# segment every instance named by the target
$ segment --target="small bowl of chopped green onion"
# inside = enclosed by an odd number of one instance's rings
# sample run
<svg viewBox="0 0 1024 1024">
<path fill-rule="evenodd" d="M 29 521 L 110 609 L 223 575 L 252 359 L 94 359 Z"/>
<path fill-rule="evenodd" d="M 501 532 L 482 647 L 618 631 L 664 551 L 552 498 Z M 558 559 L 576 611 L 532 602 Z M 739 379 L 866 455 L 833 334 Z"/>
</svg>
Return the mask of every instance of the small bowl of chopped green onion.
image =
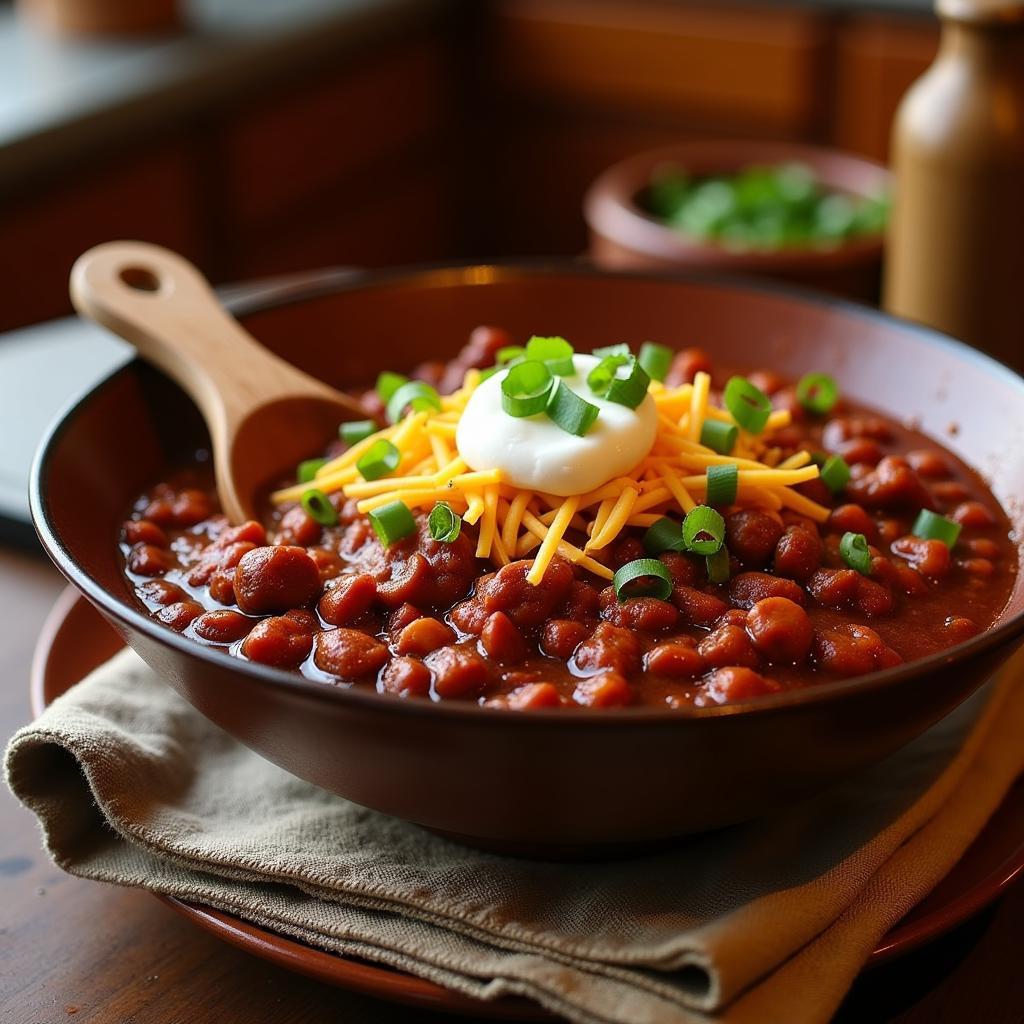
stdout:
<svg viewBox="0 0 1024 1024">
<path fill-rule="evenodd" d="M 868 301 L 877 299 L 885 227 L 889 211 L 889 172 L 867 159 L 831 150 L 789 143 L 722 141 L 689 143 L 641 154 L 615 165 L 599 176 L 588 192 L 583 205 L 591 236 L 591 258 L 604 268 L 650 269 L 699 268 L 768 275 Z"/>
</svg>

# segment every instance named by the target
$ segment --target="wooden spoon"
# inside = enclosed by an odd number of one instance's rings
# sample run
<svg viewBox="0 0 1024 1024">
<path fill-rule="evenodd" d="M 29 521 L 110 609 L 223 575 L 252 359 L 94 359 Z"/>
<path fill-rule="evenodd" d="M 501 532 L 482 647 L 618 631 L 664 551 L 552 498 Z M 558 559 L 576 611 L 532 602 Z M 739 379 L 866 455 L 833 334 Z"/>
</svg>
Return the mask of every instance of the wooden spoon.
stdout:
<svg viewBox="0 0 1024 1024">
<path fill-rule="evenodd" d="M 101 244 L 82 255 L 72 269 L 70 284 L 72 302 L 80 314 L 108 328 L 135 346 L 141 356 L 171 376 L 196 401 L 210 432 L 218 493 L 225 513 L 234 524 L 255 517 L 257 493 L 271 481 L 294 470 L 299 461 L 321 453 L 343 420 L 367 418 L 365 410 L 352 398 L 325 385 L 260 346 L 222 306 L 205 278 L 188 260 L 160 246 L 124 241 Z"/>
</svg>

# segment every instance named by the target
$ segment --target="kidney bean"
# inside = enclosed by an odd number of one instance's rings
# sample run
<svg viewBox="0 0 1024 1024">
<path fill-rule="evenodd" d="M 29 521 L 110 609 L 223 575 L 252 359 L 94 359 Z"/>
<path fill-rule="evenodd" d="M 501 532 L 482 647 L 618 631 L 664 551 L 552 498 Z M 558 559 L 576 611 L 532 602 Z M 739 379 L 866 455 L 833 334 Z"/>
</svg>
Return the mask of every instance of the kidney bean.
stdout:
<svg viewBox="0 0 1024 1024">
<path fill-rule="evenodd" d="M 526 581 L 526 576 L 532 567 L 532 561 L 518 561 L 502 567 L 489 582 L 478 584 L 477 591 L 488 614 L 503 610 L 516 625 L 527 629 L 538 626 L 553 615 L 568 597 L 575 577 L 571 565 L 564 559 L 556 557 L 549 565 L 543 579 L 536 586 Z"/>
<path fill-rule="evenodd" d="M 641 647 L 638 639 L 633 631 L 602 622 L 596 628 L 590 637 L 585 640 L 577 647 L 574 657 L 576 665 L 584 671 L 591 670 L 612 669 L 627 676 L 639 671 L 641 663 Z"/>
<path fill-rule="evenodd" d="M 162 575 L 174 566 L 174 558 L 168 551 L 150 544 L 141 543 L 133 546 L 128 553 L 127 564 L 129 571 L 139 576 L 158 576 Z"/>
<path fill-rule="evenodd" d="M 668 602 L 652 597 L 640 597 L 619 601 L 613 587 L 607 587 L 600 593 L 601 617 L 616 626 L 649 632 L 660 632 L 670 629 L 676 625 L 679 615 L 677 608 Z"/>
<path fill-rule="evenodd" d="M 357 574 L 346 574 L 338 577 L 333 586 L 326 590 L 319 602 L 318 608 L 321 618 L 327 623 L 337 626 L 350 625 L 365 615 L 374 604 L 377 594 L 376 580 L 366 572 Z"/>
<path fill-rule="evenodd" d="M 704 350 L 694 347 L 689 347 L 678 352 L 673 359 L 666 377 L 666 384 L 671 387 L 686 383 L 692 382 L 698 372 L 711 373 L 713 368 L 710 356 Z"/>
<path fill-rule="evenodd" d="M 905 563 L 892 563 L 895 573 L 894 585 L 905 594 L 909 596 L 918 596 L 928 592 L 928 584 L 918 571 Z"/>
<path fill-rule="evenodd" d="M 737 665 L 754 666 L 758 664 L 759 656 L 745 630 L 737 625 L 726 624 L 719 625 L 699 642 L 697 649 L 699 654 L 708 665 L 715 666 Z"/>
<path fill-rule="evenodd" d="M 253 549 L 243 556 L 235 570 L 234 581 L 235 597 L 242 611 L 251 614 L 279 611 L 311 603 L 320 592 L 321 582 L 318 568 L 303 548 L 291 546 L 268 546 Z"/>
<path fill-rule="evenodd" d="M 730 625 L 745 627 L 749 613 L 747 610 L 739 608 L 728 608 L 715 622 L 715 626 Z"/>
<path fill-rule="evenodd" d="M 900 664 L 903 658 L 886 645 L 875 631 L 866 626 L 854 623 L 848 623 L 816 630 L 814 638 L 814 655 L 819 667 L 836 675 L 854 676 Z"/>
<path fill-rule="evenodd" d="M 301 505 L 296 505 L 285 513 L 281 520 L 278 543 L 309 547 L 317 544 L 321 537 L 322 531 L 321 525 L 309 515 Z"/>
<path fill-rule="evenodd" d="M 549 682 L 534 682 L 518 687 L 508 694 L 506 699 L 508 708 L 515 710 L 524 710 L 559 707 L 562 702 L 558 691 L 554 685 Z"/>
<path fill-rule="evenodd" d="M 388 615 L 387 624 L 387 631 L 395 636 L 400 633 L 404 627 L 422 616 L 422 612 L 413 605 L 408 603 L 401 605 Z"/>
<path fill-rule="evenodd" d="M 932 495 L 904 458 L 897 456 L 887 456 L 882 458 L 874 470 L 857 480 L 851 479 L 846 489 L 859 503 L 874 508 L 891 508 L 910 507 L 916 509 L 933 507 Z"/>
<path fill-rule="evenodd" d="M 705 670 L 706 664 L 691 638 L 674 638 L 658 644 L 644 655 L 644 666 L 646 671 L 674 677 L 684 677 L 691 678 L 701 674 Z"/>
<path fill-rule="evenodd" d="M 162 622 L 177 631 L 182 632 L 195 619 L 204 612 L 201 604 L 191 599 L 187 599 L 163 606 L 156 613 L 156 617 Z"/>
<path fill-rule="evenodd" d="M 607 561 L 611 569 L 616 570 L 634 560 L 646 557 L 646 551 L 640 539 L 636 537 L 623 537 L 612 545 Z"/>
<path fill-rule="evenodd" d="M 938 451 L 927 449 L 909 451 L 906 456 L 907 460 L 911 466 L 921 477 L 929 479 L 942 479 L 951 476 L 950 467 L 946 459 Z"/>
<path fill-rule="evenodd" d="M 951 480 L 935 482 L 931 486 L 931 491 L 936 501 L 946 506 L 966 500 L 970 495 L 969 489 L 957 481 Z"/>
<path fill-rule="evenodd" d="M 441 647 L 456 643 L 455 633 L 446 625 L 437 619 L 430 617 L 419 617 L 407 625 L 401 630 L 395 643 L 395 650 L 402 655 L 412 654 L 423 656 Z"/>
<path fill-rule="evenodd" d="M 878 532 L 875 522 L 867 512 L 859 505 L 851 503 L 847 503 L 838 506 L 831 511 L 827 525 L 827 529 L 840 534 L 850 532 L 863 534 L 869 542 L 876 543 L 878 536 Z"/>
<path fill-rule="evenodd" d="M 950 571 L 951 564 L 950 550 L 942 541 L 925 539 L 910 535 L 905 535 L 892 542 L 891 549 L 895 554 L 908 561 L 923 575 L 939 579 Z"/>
<path fill-rule="evenodd" d="M 216 570 L 209 579 L 208 590 L 213 600 L 225 605 L 234 604 L 236 600 L 234 586 L 234 571 L 228 570 Z"/>
<path fill-rule="evenodd" d="M 757 602 L 750 610 L 746 623 L 746 631 L 756 648 L 770 661 L 798 664 L 804 661 L 809 653 L 813 636 L 813 629 L 810 618 L 802 607 L 786 598 L 774 597 Z"/>
<path fill-rule="evenodd" d="M 877 532 L 878 542 L 890 545 L 900 537 L 906 534 L 907 524 L 900 520 L 888 518 L 882 518 L 877 523 Z"/>
<path fill-rule="evenodd" d="M 825 548 L 816 530 L 812 531 L 802 526 L 789 526 L 776 545 L 773 561 L 774 571 L 779 575 L 801 581 L 807 580 L 820 565 Z"/>
<path fill-rule="evenodd" d="M 262 546 L 267 544 L 268 540 L 265 528 L 260 523 L 253 520 L 249 520 L 237 526 L 228 526 L 220 533 L 217 539 L 217 544 L 223 548 L 239 542 L 245 542 L 255 546 Z"/>
<path fill-rule="evenodd" d="M 423 697 L 429 694 L 432 677 L 429 669 L 420 661 L 411 657 L 396 657 L 389 661 L 377 682 L 377 690 L 382 693 L 388 693 L 403 697 Z"/>
<path fill-rule="evenodd" d="M 961 541 L 962 545 L 974 556 L 986 558 L 990 560 L 999 560 L 1001 553 L 998 544 L 994 541 L 988 538 L 972 538 Z"/>
<path fill-rule="evenodd" d="M 208 611 L 198 616 L 193 623 L 193 632 L 199 637 L 211 643 L 231 643 L 244 637 L 254 625 L 253 620 L 235 611 L 224 609 Z"/>
<path fill-rule="evenodd" d="M 973 576 L 986 577 L 993 575 L 995 570 L 995 566 L 993 562 L 986 558 L 975 557 L 971 558 L 957 560 L 957 565 Z"/>
<path fill-rule="evenodd" d="M 529 652 L 528 646 L 519 630 L 505 613 L 499 611 L 493 613 L 487 618 L 480 636 L 480 642 L 488 656 L 495 660 L 510 663 L 515 663 L 524 660 Z"/>
<path fill-rule="evenodd" d="M 590 636 L 593 628 L 582 622 L 571 619 L 550 619 L 544 624 L 541 644 L 543 651 L 550 656 L 567 660 L 571 658 L 577 646 Z"/>
<path fill-rule="evenodd" d="M 312 612 L 307 609 L 292 609 L 285 613 L 284 617 L 293 622 L 300 627 L 311 634 L 320 631 L 321 625 L 318 619 Z"/>
<path fill-rule="evenodd" d="M 855 438 L 862 437 L 885 443 L 892 441 L 893 437 L 891 427 L 879 416 L 852 416 L 836 417 L 828 422 L 823 430 L 822 442 L 825 448 L 831 451 L 836 451 L 841 443 Z"/>
<path fill-rule="evenodd" d="M 600 707 L 626 706 L 632 702 L 633 692 L 627 680 L 619 671 L 610 670 L 578 681 L 572 699 L 577 703 L 585 706 Z"/>
<path fill-rule="evenodd" d="M 875 466 L 884 457 L 884 452 L 877 442 L 868 438 L 856 437 L 839 445 L 838 452 L 849 465 L 861 464 Z"/>
<path fill-rule="evenodd" d="M 757 509 L 743 509 L 726 515 L 726 543 L 730 553 L 738 558 L 744 565 L 758 568 L 767 565 L 783 532 L 781 518 Z"/>
<path fill-rule="evenodd" d="M 827 607 L 839 608 L 855 600 L 858 591 L 860 575 L 854 569 L 836 569 L 824 568 L 816 571 L 808 581 L 808 589 L 817 602 Z"/>
<path fill-rule="evenodd" d="M 600 600 L 598 592 L 593 586 L 575 579 L 570 587 L 568 596 L 565 602 L 563 612 L 566 618 L 582 621 L 598 618 L 600 607 Z"/>
<path fill-rule="evenodd" d="M 325 548 L 316 546 L 307 548 L 307 553 L 317 567 L 322 583 L 326 583 L 342 574 L 344 570 L 344 564 L 336 553 Z"/>
<path fill-rule="evenodd" d="M 942 629 L 949 643 L 959 643 L 971 638 L 980 632 L 979 627 L 971 619 L 961 616 L 948 616 L 943 623 Z"/>
<path fill-rule="evenodd" d="M 378 672 L 389 660 L 389 651 L 381 641 L 358 630 L 346 628 L 336 628 L 316 634 L 315 643 L 314 662 L 321 670 L 341 678 L 357 678 Z"/>
<path fill-rule="evenodd" d="M 376 578 L 378 600 L 390 609 L 408 602 L 425 609 L 446 609 L 468 594 L 477 574 L 475 542 L 464 532 L 452 543 L 437 542 L 430 535 L 427 515 L 419 514 L 417 518 L 417 533 L 385 548 L 376 537 L 361 547 L 358 557 L 362 569 Z M 348 529 L 357 528 L 358 522 Z"/>
<path fill-rule="evenodd" d="M 950 518 L 955 522 L 968 527 L 986 527 L 994 525 L 996 520 L 991 511 L 979 501 L 965 501 L 958 505 L 950 514 Z"/>
<path fill-rule="evenodd" d="M 157 525 L 147 520 L 129 520 L 124 523 L 123 532 L 125 540 L 129 545 L 140 544 L 146 544 L 161 548 L 167 548 L 169 543 L 166 533 Z"/>
<path fill-rule="evenodd" d="M 181 587 L 161 579 L 152 579 L 138 586 L 136 590 L 137 595 L 145 601 L 163 606 L 188 599 L 188 594 Z"/>
<path fill-rule="evenodd" d="M 151 520 L 161 526 L 176 528 L 190 527 L 210 518 L 213 513 L 213 506 L 209 496 L 198 489 L 189 488 L 176 492 L 168 488 L 159 490 L 145 508 L 143 518 Z"/>
<path fill-rule="evenodd" d="M 243 642 L 241 651 L 251 661 L 282 668 L 294 668 L 303 662 L 309 654 L 313 644 L 313 635 L 299 623 L 285 616 L 265 618 L 256 623 Z"/>
<path fill-rule="evenodd" d="M 706 567 L 696 557 L 670 551 L 660 554 L 659 559 L 669 571 L 674 586 L 685 586 L 692 587 L 706 578 Z"/>
<path fill-rule="evenodd" d="M 455 606 L 449 614 L 450 620 L 462 633 L 472 635 L 479 635 L 488 616 L 487 611 L 482 600 L 478 598 L 472 598 Z"/>
<path fill-rule="evenodd" d="M 804 589 L 791 580 L 759 572 L 746 572 L 734 577 L 731 581 L 729 587 L 730 598 L 736 606 L 749 609 L 759 601 L 769 597 L 785 597 L 798 604 L 806 603 Z"/>
<path fill-rule="evenodd" d="M 425 662 L 434 674 L 433 691 L 439 699 L 458 699 L 479 696 L 483 691 L 488 681 L 489 671 L 486 662 L 479 654 L 463 647 L 449 646 L 437 650 L 428 655 Z"/>
<path fill-rule="evenodd" d="M 765 677 L 745 666 L 724 666 L 717 669 L 708 676 L 704 688 L 697 701 L 698 706 L 733 703 L 776 692 L 781 688 L 775 681 Z"/>
<path fill-rule="evenodd" d="M 867 616 L 875 616 L 888 614 L 895 609 L 895 600 L 890 589 L 875 580 L 859 576 L 854 604 Z"/>
<path fill-rule="evenodd" d="M 673 590 L 672 601 L 680 611 L 682 620 L 687 623 L 703 626 L 710 626 L 728 609 L 728 605 L 718 597 L 689 586 L 676 585 Z"/>
</svg>

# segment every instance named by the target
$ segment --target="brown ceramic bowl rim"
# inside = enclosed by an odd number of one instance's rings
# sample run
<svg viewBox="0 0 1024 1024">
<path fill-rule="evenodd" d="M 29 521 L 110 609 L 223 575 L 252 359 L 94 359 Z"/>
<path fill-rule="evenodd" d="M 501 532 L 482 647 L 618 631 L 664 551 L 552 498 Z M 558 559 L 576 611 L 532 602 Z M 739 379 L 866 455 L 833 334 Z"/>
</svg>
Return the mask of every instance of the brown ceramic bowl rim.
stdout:
<svg viewBox="0 0 1024 1024">
<path fill-rule="evenodd" d="M 887 688 L 939 666 L 964 660 L 1006 643 L 1024 632 L 1024 611 L 970 639 L 932 655 L 885 670 L 843 680 L 781 692 L 736 703 L 700 708 L 625 707 L 596 710 L 584 708 L 536 709 L 521 713 L 469 703 L 404 700 L 352 685 L 329 686 L 292 672 L 238 659 L 179 634 L 109 593 L 85 571 L 64 545 L 54 528 L 44 482 L 52 449 L 72 425 L 77 412 L 121 374 L 131 373 L 139 361 L 133 359 L 68 404 L 51 426 L 36 453 L 30 478 L 29 499 L 34 526 L 45 551 L 67 578 L 101 611 L 167 648 L 222 668 L 229 657 L 231 668 L 260 685 L 286 688 L 296 695 L 315 700 L 335 700 L 369 710 L 425 716 L 438 715 L 461 717 L 480 724 L 514 721 L 555 727 L 571 722 L 589 728 L 603 728 L 621 722 L 669 725 L 698 718 L 780 714 L 793 707 L 831 702 L 855 694 Z M 692 272 L 608 271 L 577 263 L 544 260 L 414 266 L 367 272 L 336 270 L 313 273 L 282 288 L 250 291 L 226 303 L 238 317 L 331 294 L 412 284 L 432 287 L 471 282 L 477 284 L 552 275 L 600 278 L 624 278 L 668 283 L 695 283 L 728 291 L 743 290 L 782 295 L 799 302 L 838 309 L 868 322 L 882 322 L 980 364 L 988 373 L 1004 378 L 1024 395 L 1024 379 L 999 361 L 939 332 L 856 303 L 788 285 Z"/>
<path fill-rule="evenodd" d="M 867 233 L 831 246 L 802 245 L 769 250 L 734 248 L 693 239 L 665 224 L 640 206 L 636 199 L 656 166 L 696 162 L 699 173 L 731 172 L 752 164 L 791 161 L 806 163 L 820 173 L 825 187 L 839 187 L 823 169 L 826 164 L 860 168 L 876 176 L 879 190 L 889 188 L 892 179 L 886 167 L 865 157 L 839 150 L 799 143 L 746 140 L 708 139 L 685 142 L 638 153 L 610 166 L 597 177 L 586 192 L 583 203 L 584 216 L 591 230 L 630 249 L 667 260 L 698 262 L 706 266 L 768 269 L 878 259 L 883 244 L 884 231 Z M 854 190 L 859 196 L 868 197 L 868 192 Z"/>
</svg>

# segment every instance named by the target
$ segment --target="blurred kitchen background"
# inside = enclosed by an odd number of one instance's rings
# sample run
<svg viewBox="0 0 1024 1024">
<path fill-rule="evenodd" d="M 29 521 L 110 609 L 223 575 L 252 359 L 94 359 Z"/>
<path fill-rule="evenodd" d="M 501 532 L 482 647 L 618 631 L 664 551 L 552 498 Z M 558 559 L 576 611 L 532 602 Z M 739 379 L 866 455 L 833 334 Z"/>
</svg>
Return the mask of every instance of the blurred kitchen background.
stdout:
<svg viewBox="0 0 1024 1024">
<path fill-rule="evenodd" d="M 341 263 L 369 266 L 458 258 L 582 253 L 587 243 L 580 198 L 596 175 L 615 161 L 644 149 L 694 138 L 754 138 L 814 142 L 885 161 L 893 112 L 902 94 L 934 57 L 939 29 L 928 0 L 786 2 L 658 0 L 203 0 L 181 4 L 182 29 L 130 36 L 59 35 L 42 27 L 57 17 L 54 7 L 78 8 L 82 22 L 114 0 L 23 0 L 0 4 L 0 331 L 69 313 L 66 273 L 76 256 L 96 242 L 126 236 L 164 243 L 196 260 L 216 282 Z M 168 0 L 123 0 L 134 18 L 147 9 L 158 19 Z"/>
<path fill-rule="evenodd" d="M 125 346 L 69 317 L 68 272 L 77 255 L 100 241 L 128 237 L 161 243 L 189 256 L 217 283 L 236 282 L 333 265 L 369 267 L 432 261 L 540 256 L 583 257 L 589 245 L 582 198 L 595 177 L 621 159 L 657 147 L 707 138 L 814 144 L 885 164 L 894 114 L 902 95 L 935 57 L 940 31 L 931 0 L 179 0 L 0 0 L 0 531 L 27 537 L 25 487 L 31 453 L 59 406 L 128 355 Z M 876 231 L 873 275 L 847 295 L 878 301 L 881 238 Z"/>
</svg>

